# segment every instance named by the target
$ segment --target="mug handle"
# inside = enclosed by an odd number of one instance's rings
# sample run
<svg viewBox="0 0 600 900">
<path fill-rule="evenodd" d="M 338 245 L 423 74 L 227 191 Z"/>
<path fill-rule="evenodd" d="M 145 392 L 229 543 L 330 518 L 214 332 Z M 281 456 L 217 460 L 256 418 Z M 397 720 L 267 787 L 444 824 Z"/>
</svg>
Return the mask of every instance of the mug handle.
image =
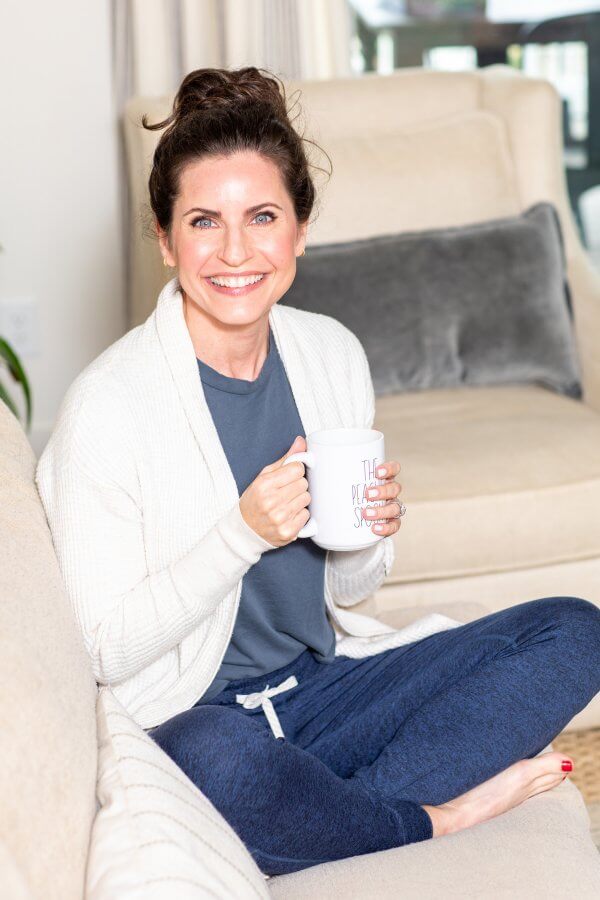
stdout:
<svg viewBox="0 0 600 900">
<path fill-rule="evenodd" d="M 298 461 L 303 463 L 309 467 L 314 467 L 316 463 L 316 457 L 312 451 L 302 451 L 291 455 L 284 460 L 283 465 L 291 462 Z M 301 538 L 308 537 L 314 537 L 317 533 L 317 523 L 312 515 L 305 525 L 299 530 L 297 537 Z"/>
</svg>

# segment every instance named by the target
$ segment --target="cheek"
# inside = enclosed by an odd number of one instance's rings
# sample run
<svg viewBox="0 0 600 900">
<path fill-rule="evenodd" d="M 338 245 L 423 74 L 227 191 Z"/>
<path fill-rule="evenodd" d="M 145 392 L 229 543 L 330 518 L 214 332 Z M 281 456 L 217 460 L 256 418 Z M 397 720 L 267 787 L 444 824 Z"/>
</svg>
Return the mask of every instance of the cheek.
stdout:
<svg viewBox="0 0 600 900">
<path fill-rule="evenodd" d="M 180 259 L 194 262 L 200 260 L 209 255 L 210 251 L 206 243 L 196 240 L 192 237 L 185 237 L 180 241 L 179 248 L 179 253 Z"/>
<path fill-rule="evenodd" d="M 276 236 L 266 236 L 260 244 L 261 250 L 277 269 L 285 270 L 294 264 L 295 256 L 295 245 L 293 236 L 285 234 Z"/>
</svg>

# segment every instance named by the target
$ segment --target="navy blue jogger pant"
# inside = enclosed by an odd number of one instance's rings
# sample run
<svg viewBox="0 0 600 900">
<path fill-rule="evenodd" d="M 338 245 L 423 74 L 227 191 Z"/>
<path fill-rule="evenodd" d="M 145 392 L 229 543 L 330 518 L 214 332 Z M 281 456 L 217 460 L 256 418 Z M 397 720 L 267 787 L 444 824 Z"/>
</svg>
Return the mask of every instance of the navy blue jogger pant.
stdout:
<svg viewBox="0 0 600 900">
<path fill-rule="evenodd" d="M 239 835 L 265 875 L 283 874 L 333 860 L 381 850 L 433 837 L 432 822 L 422 804 L 438 805 L 451 800 L 523 758 L 531 758 L 543 750 L 600 689 L 600 608 L 578 597 L 547 597 L 526 602 L 361 660 L 339 655 L 330 663 L 318 663 L 308 649 L 288 665 L 260 677 L 236 681 L 211 700 L 197 704 L 147 732 L 207 796 Z M 271 699 L 285 737 L 277 739 L 261 706 L 247 710 L 235 697 L 277 686 L 293 674 L 299 683 Z"/>
</svg>

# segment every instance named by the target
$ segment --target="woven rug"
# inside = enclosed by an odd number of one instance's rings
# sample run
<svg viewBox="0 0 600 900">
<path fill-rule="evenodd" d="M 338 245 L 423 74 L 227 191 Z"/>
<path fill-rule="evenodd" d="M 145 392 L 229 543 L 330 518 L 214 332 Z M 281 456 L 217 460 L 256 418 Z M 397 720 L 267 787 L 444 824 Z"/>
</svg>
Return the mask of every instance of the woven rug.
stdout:
<svg viewBox="0 0 600 900">
<path fill-rule="evenodd" d="M 552 745 L 555 750 L 565 753 L 574 760 L 574 771 L 568 775 L 570 779 L 580 791 L 585 801 L 591 820 L 591 830 L 594 841 L 600 852 L 600 727 L 581 731 L 563 732 L 552 741 Z"/>
</svg>

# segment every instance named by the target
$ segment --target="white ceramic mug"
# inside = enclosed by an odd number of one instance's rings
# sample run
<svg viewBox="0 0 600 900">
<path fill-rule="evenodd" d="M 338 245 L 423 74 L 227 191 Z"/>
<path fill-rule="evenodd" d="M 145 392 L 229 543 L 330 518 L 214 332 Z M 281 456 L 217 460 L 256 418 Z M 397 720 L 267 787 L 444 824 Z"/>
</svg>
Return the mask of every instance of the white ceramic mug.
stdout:
<svg viewBox="0 0 600 900">
<path fill-rule="evenodd" d="M 365 428 L 332 428 L 312 432 L 306 437 L 307 451 L 291 454 L 283 464 L 298 461 L 304 463 L 311 499 L 309 505 L 310 518 L 300 531 L 297 537 L 310 537 L 318 545 L 326 549 L 347 550 L 366 548 L 384 537 L 372 531 L 372 525 L 383 520 L 365 518 L 361 510 L 367 506 L 386 505 L 387 499 L 367 499 L 366 492 L 369 487 L 383 484 L 386 480 L 375 477 L 376 468 L 385 462 L 384 436 L 381 431 Z"/>
</svg>

